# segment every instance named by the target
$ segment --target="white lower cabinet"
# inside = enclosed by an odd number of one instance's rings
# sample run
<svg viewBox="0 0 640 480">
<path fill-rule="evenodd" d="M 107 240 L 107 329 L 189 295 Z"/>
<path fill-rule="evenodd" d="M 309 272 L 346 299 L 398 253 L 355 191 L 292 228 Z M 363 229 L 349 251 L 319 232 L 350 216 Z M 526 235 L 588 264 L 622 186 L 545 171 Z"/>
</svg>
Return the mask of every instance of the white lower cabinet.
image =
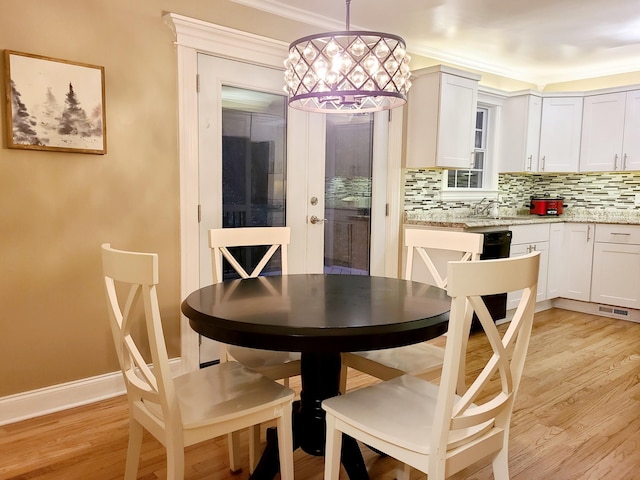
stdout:
<svg viewBox="0 0 640 480">
<path fill-rule="evenodd" d="M 565 223 L 562 241 L 562 257 L 559 262 L 561 291 L 559 296 L 570 299 L 589 302 L 591 294 L 591 283 L 595 228 L 595 224 L 573 223 Z"/>
<path fill-rule="evenodd" d="M 546 298 L 548 300 L 562 296 L 563 286 L 563 280 L 564 270 L 562 265 L 565 257 L 563 246 L 565 227 L 565 223 L 554 223 L 550 225 L 549 250 L 547 279 Z"/>
<path fill-rule="evenodd" d="M 535 251 L 541 252 L 537 295 L 537 302 L 544 301 L 547 297 L 547 280 L 549 260 L 549 250 L 550 228 L 550 224 L 535 224 L 531 225 L 516 225 L 509 227 L 513 234 L 510 253 L 510 257 L 522 256 Z M 507 309 L 515 309 L 522 295 L 521 292 L 512 292 L 507 295 Z"/>
<path fill-rule="evenodd" d="M 640 310 L 640 225 L 622 225 L 562 222 L 558 223 L 515 225 L 509 227 L 512 233 L 510 256 L 515 257 L 537 251 L 541 252 L 537 297 L 537 302 L 559 298 Z M 521 297 L 521 292 L 512 292 L 507 295 L 507 310 L 515 308 Z M 414 272 L 414 280 L 425 281 L 428 273 L 417 268 Z M 437 269 L 446 269 L 446 264 L 455 258 L 443 257 L 437 260 Z"/>
<path fill-rule="evenodd" d="M 637 309 L 640 308 L 640 226 L 597 224 L 596 229 L 593 259 L 591 294 L 590 298 L 591 302 Z"/>
</svg>

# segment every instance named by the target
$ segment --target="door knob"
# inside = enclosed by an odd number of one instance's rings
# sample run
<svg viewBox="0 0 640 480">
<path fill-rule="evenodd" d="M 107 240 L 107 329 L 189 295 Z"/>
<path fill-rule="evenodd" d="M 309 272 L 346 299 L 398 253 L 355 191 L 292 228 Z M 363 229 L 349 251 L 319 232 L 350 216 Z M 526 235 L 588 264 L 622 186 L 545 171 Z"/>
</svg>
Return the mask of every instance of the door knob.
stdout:
<svg viewBox="0 0 640 480">
<path fill-rule="evenodd" d="M 314 215 L 310 217 L 310 223 L 313 224 L 322 223 L 326 221 L 326 219 L 321 219 L 319 218 L 315 215 Z"/>
</svg>

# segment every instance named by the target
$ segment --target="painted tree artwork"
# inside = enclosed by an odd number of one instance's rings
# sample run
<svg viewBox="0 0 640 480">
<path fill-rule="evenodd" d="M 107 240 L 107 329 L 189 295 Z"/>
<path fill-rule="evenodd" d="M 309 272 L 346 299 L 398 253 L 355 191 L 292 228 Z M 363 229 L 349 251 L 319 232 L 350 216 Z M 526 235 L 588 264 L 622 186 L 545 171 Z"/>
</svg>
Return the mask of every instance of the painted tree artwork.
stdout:
<svg viewBox="0 0 640 480">
<path fill-rule="evenodd" d="M 106 142 L 104 100 L 104 68 L 10 51 L 5 51 L 5 62 L 7 74 L 7 129 L 7 145 L 12 148 L 74 152 L 102 154 L 106 153 Z"/>
</svg>

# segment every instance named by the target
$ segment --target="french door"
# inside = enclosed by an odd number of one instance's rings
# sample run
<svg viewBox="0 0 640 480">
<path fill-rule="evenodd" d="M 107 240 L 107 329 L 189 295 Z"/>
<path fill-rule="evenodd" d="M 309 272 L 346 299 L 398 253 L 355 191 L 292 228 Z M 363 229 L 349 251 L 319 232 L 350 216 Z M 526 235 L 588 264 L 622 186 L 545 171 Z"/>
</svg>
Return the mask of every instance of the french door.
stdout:
<svg viewBox="0 0 640 480">
<path fill-rule="evenodd" d="M 176 57 L 177 61 L 180 183 L 180 241 L 181 249 L 180 294 L 183 299 L 202 284 L 201 274 L 210 275 L 210 254 L 201 242 L 203 228 L 222 225 L 221 186 L 221 167 L 217 167 L 215 153 L 221 151 L 221 141 L 216 140 L 214 130 L 220 136 L 219 94 L 211 82 L 219 88 L 223 84 L 282 95 L 283 60 L 288 54 L 287 43 L 172 13 L 167 13 L 162 17 L 175 34 Z M 289 251 L 291 271 L 317 271 L 323 269 L 324 223 L 311 224 L 309 220 L 314 215 L 323 220 L 324 204 L 324 183 L 325 115 L 307 114 L 290 108 L 287 112 L 286 225 L 292 228 L 292 244 Z M 403 199 L 401 159 L 403 147 L 403 108 L 398 108 L 386 120 L 377 113 L 374 122 L 371 216 L 370 274 L 397 277 L 399 270 L 400 237 Z M 190 328 L 188 320 L 182 315 L 180 324 L 182 368 L 186 370 L 197 368 L 199 361 L 198 335 Z M 245 65 L 262 65 L 266 67 L 233 73 L 225 71 L 226 65 L 216 65 L 203 61 L 204 54 Z M 212 174 L 204 187 L 201 179 L 208 170 Z M 271 80 L 268 87 L 262 84 L 262 73 Z M 220 213 L 210 210 L 207 201 L 219 207 Z M 196 78 L 202 74 L 199 84 L 205 92 L 198 93 Z M 312 206 L 314 194 L 319 200 Z"/>
<path fill-rule="evenodd" d="M 311 114 L 288 108 L 282 90 L 283 78 L 280 70 L 198 53 L 199 92 L 198 96 L 199 233 L 200 285 L 212 283 L 211 256 L 206 235 L 210 228 L 246 226 L 290 226 L 291 242 L 289 249 L 289 273 L 321 273 L 327 271 L 384 275 L 386 145 L 388 121 L 386 115 L 327 116 L 315 113 Z M 218 357 L 215 343 L 201 338 L 200 363 L 206 363 Z"/>
</svg>

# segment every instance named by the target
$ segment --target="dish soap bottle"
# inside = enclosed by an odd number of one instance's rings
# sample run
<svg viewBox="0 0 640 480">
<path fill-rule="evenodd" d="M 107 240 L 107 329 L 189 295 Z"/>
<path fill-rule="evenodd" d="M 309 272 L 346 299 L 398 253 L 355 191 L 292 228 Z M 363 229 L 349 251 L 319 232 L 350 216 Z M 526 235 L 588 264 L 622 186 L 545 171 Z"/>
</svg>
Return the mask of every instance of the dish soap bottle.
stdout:
<svg viewBox="0 0 640 480">
<path fill-rule="evenodd" d="M 490 212 L 490 216 L 495 219 L 499 218 L 499 206 L 498 202 L 493 202 L 491 206 Z"/>
</svg>

